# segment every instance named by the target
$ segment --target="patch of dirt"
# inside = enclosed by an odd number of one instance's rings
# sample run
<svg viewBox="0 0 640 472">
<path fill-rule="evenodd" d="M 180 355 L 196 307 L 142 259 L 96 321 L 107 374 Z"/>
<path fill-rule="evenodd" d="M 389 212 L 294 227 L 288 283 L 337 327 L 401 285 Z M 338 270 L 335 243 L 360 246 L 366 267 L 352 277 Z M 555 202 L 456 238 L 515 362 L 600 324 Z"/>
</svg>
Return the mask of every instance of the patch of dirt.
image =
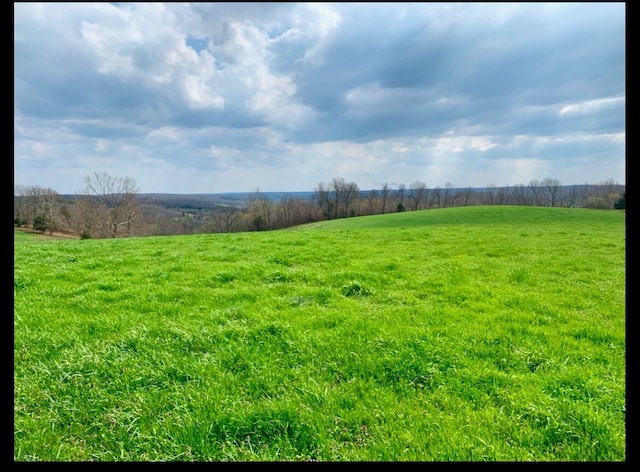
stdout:
<svg viewBox="0 0 640 472">
<path fill-rule="evenodd" d="M 55 231 L 50 235 L 48 231 L 43 234 L 42 232 L 35 230 L 31 228 L 20 228 L 14 227 L 14 230 L 20 231 L 28 233 L 35 234 L 47 239 L 57 240 L 66 239 L 79 239 L 79 236 L 64 233 L 56 232 Z"/>
</svg>

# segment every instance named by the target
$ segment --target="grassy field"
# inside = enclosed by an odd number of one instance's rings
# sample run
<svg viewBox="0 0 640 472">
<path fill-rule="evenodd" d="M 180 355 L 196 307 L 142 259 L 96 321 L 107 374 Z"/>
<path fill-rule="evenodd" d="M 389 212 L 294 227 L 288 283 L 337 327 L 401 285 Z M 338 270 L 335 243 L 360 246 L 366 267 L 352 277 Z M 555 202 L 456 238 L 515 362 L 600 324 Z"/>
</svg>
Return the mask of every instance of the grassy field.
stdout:
<svg viewBox="0 0 640 472">
<path fill-rule="evenodd" d="M 99 240 L 47 240 L 43 236 L 14 232 L 14 461 L 625 461 L 625 215 L 623 211 L 496 206 L 453 208 L 335 220 L 282 231 Z"/>
</svg>

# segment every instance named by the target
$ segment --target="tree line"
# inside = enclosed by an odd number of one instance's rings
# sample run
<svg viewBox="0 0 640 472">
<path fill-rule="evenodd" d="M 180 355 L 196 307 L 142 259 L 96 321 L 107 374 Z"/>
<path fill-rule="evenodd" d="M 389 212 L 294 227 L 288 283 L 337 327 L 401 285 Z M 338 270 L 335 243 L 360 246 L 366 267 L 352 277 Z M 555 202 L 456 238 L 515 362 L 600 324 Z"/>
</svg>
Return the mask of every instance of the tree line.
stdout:
<svg viewBox="0 0 640 472">
<path fill-rule="evenodd" d="M 31 228 L 51 234 L 55 231 L 76 235 L 82 238 L 111 238 L 134 235 L 140 208 L 138 202 L 138 189 L 135 179 L 128 177 L 114 177 L 105 172 L 97 172 L 84 178 L 84 186 L 71 201 L 63 199 L 54 189 L 37 186 L 18 185 L 14 187 L 14 226 Z"/>
<path fill-rule="evenodd" d="M 274 230 L 323 220 L 388 213 L 476 205 L 518 205 L 604 209 L 625 209 L 625 187 L 610 179 L 595 185 L 563 186 L 558 179 L 547 178 L 509 187 L 490 185 L 482 189 L 456 188 L 450 183 L 432 188 L 422 181 L 415 181 L 408 185 L 384 183 L 377 189 L 362 191 L 355 182 L 348 182 L 340 177 L 334 177 L 331 181 L 318 183 L 309 199 L 286 194 L 274 201 L 258 190 L 251 192 L 246 202 L 239 206 L 211 205 L 200 208 L 172 208 L 168 205 L 144 201 L 135 180 L 130 177 L 115 177 L 105 172 L 97 172 L 84 178 L 82 188 L 72 197 L 59 195 L 54 189 L 37 186 L 15 185 L 14 190 L 14 226 L 30 228 L 45 233 L 65 233 L 82 239 Z"/>
</svg>

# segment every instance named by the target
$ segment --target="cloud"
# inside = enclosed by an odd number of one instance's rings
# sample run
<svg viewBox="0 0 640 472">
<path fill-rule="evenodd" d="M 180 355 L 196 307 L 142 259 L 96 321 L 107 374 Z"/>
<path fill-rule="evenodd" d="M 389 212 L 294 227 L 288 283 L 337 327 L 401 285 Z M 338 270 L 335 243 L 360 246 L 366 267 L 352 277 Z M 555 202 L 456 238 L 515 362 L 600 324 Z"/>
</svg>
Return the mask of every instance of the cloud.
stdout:
<svg viewBox="0 0 640 472">
<path fill-rule="evenodd" d="M 583 114 L 596 113 L 608 107 L 624 107 L 625 103 L 625 97 L 608 97 L 610 98 L 605 98 L 585 101 L 580 103 L 576 103 L 563 106 L 560 111 L 560 115 L 576 113 Z"/>
<path fill-rule="evenodd" d="M 457 186 L 509 185 L 549 176 L 567 183 L 596 182 L 608 178 L 624 183 L 626 122 L 626 12 L 624 3 L 251 3 L 15 3 L 14 14 L 14 180 L 20 184 L 40 184 L 69 194 L 82 185 L 82 177 L 95 171 L 124 172 L 137 180 L 141 191 L 177 193 L 247 191 L 258 186 L 265 191 L 308 190 L 338 175 L 364 188 L 382 182 L 426 181 L 434 186 L 449 182 Z"/>
<path fill-rule="evenodd" d="M 108 144 L 106 140 L 100 139 L 96 141 L 96 151 L 106 151 L 108 147 Z"/>
</svg>

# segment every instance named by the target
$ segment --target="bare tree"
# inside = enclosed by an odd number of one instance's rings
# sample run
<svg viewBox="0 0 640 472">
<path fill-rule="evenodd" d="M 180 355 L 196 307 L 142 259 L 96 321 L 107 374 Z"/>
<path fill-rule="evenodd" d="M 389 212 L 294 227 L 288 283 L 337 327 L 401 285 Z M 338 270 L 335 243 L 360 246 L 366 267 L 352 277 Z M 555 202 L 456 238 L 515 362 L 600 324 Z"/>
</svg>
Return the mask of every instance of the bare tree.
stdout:
<svg viewBox="0 0 640 472">
<path fill-rule="evenodd" d="M 516 205 L 528 205 L 527 195 L 526 187 L 522 184 L 515 184 L 512 189 L 512 194 Z"/>
<path fill-rule="evenodd" d="M 578 188 L 576 185 L 572 185 L 566 190 L 565 195 L 565 206 L 572 208 L 576 207 L 577 202 L 578 198 L 578 192 L 579 194 Z"/>
<path fill-rule="evenodd" d="M 260 231 L 273 229 L 272 214 L 272 204 L 267 195 L 260 194 L 259 187 L 256 191 L 249 196 L 249 214 L 253 215 L 253 225 L 255 230 Z"/>
<path fill-rule="evenodd" d="M 562 187 L 560 182 L 558 179 L 554 179 L 547 177 L 540 183 L 546 192 L 546 200 L 549 206 L 554 207 L 558 206 L 561 202 L 562 192 Z"/>
<path fill-rule="evenodd" d="M 35 185 L 26 187 L 25 192 L 25 196 L 26 216 L 27 226 L 31 225 L 33 227 L 35 219 L 38 215 L 39 211 L 40 201 L 42 196 L 43 188 L 38 185 Z"/>
<path fill-rule="evenodd" d="M 493 205 L 495 201 L 496 197 L 496 188 L 497 188 L 495 184 L 488 184 L 485 188 L 483 203 L 484 204 Z"/>
<path fill-rule="evenodd" d="M 312 199 L 304 198 L 296 198 L 293 200 L 292 211 L 292 224 L 297 225 L 322 220 L 323 216 L 322 212 L 317 205 Z"/>
<path fill-rule="evenodd" d="M 330 183 L 329 187 L 332 193 L 332 197 L 334 213 L 334 218 L 338 218 L 341 213 L 340 208 L 343 198 L 342 194 L 346 186 L 345 180 L 341 177 L 334 177 Z"/>
<path fill-rule="evenodd" d="M 28 203 L 28 187 L 24 185 L 14 185 L 14 221 L 15 225 L 20 226 L 28 226 L 30 221 L 28 210 L 29 210 Z"/>
<path fill-rule="evenodd" d="M 343 191 L 344 217 L 349 216 L 349 209 L 354 202 L 358 199 L 359 193 L 359 188 L 357 184 L 353 182 L 349 182 L 344 186 Z"/>
<path fill-rule="evenodd" d="M 279 218 L 283 227 L 288 227 L 292 225 L 294 215 L 293 214 L 295 206 L 295 199 L 291 195 L 287 194 L 280 197 L 279 208 Z"/>
<path fill-rule="evenodd" d="M 385 214 L 386 210 L 387 203 L 391 189 L 389 183 L 385 182 L 382 186 L 381 194 L 382 204 L 382 214 Z"/>
<path fill-rule="evenodd" d="M 360 191 L 358 185 L 352 182 L 347 183 L 342 177 L 334 177 L 329 184 L 319 183 L 315 190 L 314 197 L 319 206 L 324 212 L 326 219 L 345 217 L 349 216 L 349 210 L 355 202 L 360 202 L 358 198 Z M 351 213 L 355 214 L 357 210 L 353 209 Z"/>
<path fill-rule="evenodd" d="M 495 196 L 495 203 L 498 205 L 505 205 L 508 203 L 509 199 L 509 195 L 510 195 L 508 186 L 502 186 L 504 187 L 499 187 L 497 192 Z"/>
<path fill-rule="evenodd" d="M 474 193 L 472 188 L 468 185 L 461 193 L 462 205 L 465 206 L 469 206 L 473 200 Z"/>
<path fill-rule="evenodd" d="M 223 209 L 211 212 L 209 216 L 205 220 L 202 226 L 205 231 L 224 233 L 229 233 L 237 231 L 239 227 L 239 223 L 243 212 L 236 210 L 231 210 Z"/>
<path fill-rule="evenodd" d="M 441 203 L 442 197 L 441 199 L 442 191 L 441 189 L 438 185 L 431 193 L 432 196 L 431 201 L 429 204 L 429 209 L 433 204 L 437 208 L 441 208 Z"/>
<path fill-rule="evenodd" d="M 529 196 L 529 201 L 531 205 L 536 206 L 541 206 L 543 201 L 543 186 L 542 182 L 534 179 L 530 181 L 528 188 Z"/>
<path fill-rule="evenodd" d="M 443 194 L 443 207 L 445 208 L 454 206 L 455 200 L 456 195 L 453 189 L 453 185 L 449 182 L 446 182 Z"/>
<path fill-rule="evenodd" d="M 160 205 L 152 204 L 142 204 L 141 202 L 139 215 L 136 219 L 136 235 L 145 236 L 175 235 L 182 234 L 193 234 L 196 230 L 194 222 L 195 216 L 184 212 L 178 212 Z"/>
<path fill-rule="evenodd" d="M 398 188 L 396 192 L 397 206 L 398 211 L 404 211 L 404 207 L 405 189 L 406 188 L 404 183 L 401 183 L 397 185 Z"/>
<path fill-rule="evenodd" d="M 414 181 L 410 186 L 409 191 L 408 198 L 412 203 L 414 211 L 418 210 L 423 208 L 425 195 L 426 191 L 426 183 L 421 181 Z"/>
<path fill-rule="evenodd" d="M 371 189 L 368 194 L 367 201 L 367 205 L 366 214 L 373 215 L 373 214 L 377 214 L 378 204 L 378 193 L 375 189 Z"/>
<path fill-rule="evenodd" d="M 92 175 L 84 178 L 85 185 L 77 199 L 77 203 L 81 208 L 81 215 L 84 220 L 85 229 L 90 237 L 108 237 L 113 238 L 132 235 L 132 223 L 138 214 L 139 208 L 137 197 L 138 188 L 135 179 L 128 177 L 114 177 L 105 172 L 96 172 Z"/>
<path fill-rule="evenodd" d="M 328 185 L 324 183 L 319 183 L 316 188 L 314 192 L 314 197 L 323 214 L 325 219 L 331 219 L 333 206 L 333 201 L 331 191 Z"/>
<path fill-rule="evenodd" d="M 53 231 L 58 229 L 59 211 L 61 204 L 58 193 L 54 190 L 50 188 L 42 188 L 40 191 L 40 197 L 38 200 L 38 213 L 44 220 L 46 227 L 50 235 L 53 234 Z"/>
<path fill-rule="evenodd" d="M 17 185 L 14 188 L 14 224 L 20 226 L 35 227 L 37 219 L 37 225 L 40 230 L 48 230 L 50 234 L 57 229 L 61 220 L 60 210 L 62 203 L 58 194 L 53 188 L 45 188 L 38 185 L 29 186 Z"/>
<path fill-rule="evenodd" d="M 71 209 L 71 214 L 72 228 L 81 238 L 104 237 L 99 231 L 100 221 L 101 217 L 99 213 L 97 200 L 94 196 L 90 195 L 77 194 L 74 199 L 74 203 Z"/>
</svg>

